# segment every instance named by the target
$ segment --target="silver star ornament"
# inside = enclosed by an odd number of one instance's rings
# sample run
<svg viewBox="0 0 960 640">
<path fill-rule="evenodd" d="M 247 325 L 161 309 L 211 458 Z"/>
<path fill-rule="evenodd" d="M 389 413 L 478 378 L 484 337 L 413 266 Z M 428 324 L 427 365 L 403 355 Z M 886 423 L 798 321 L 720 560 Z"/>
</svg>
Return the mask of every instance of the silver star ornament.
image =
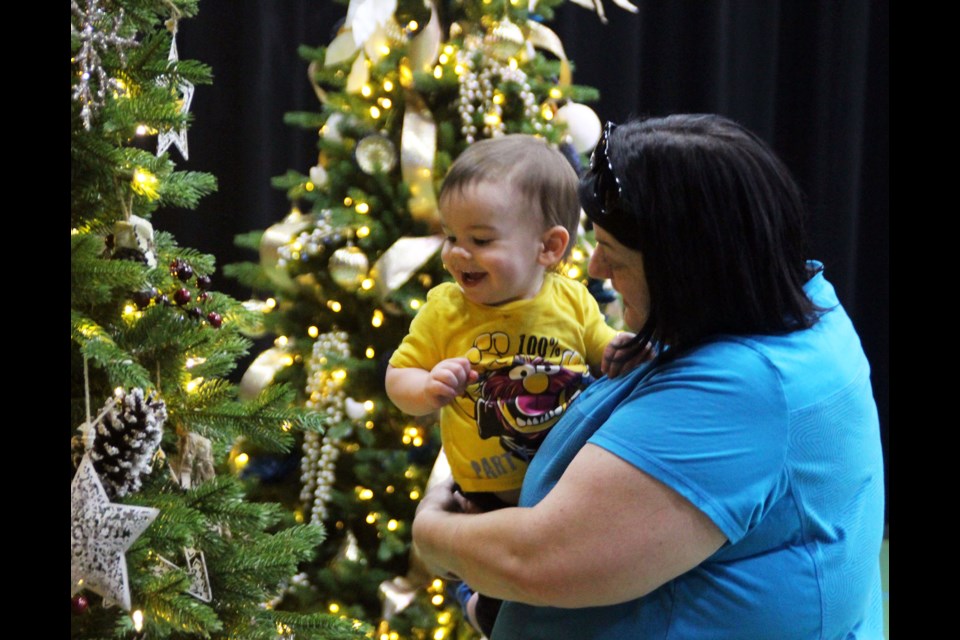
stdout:
<svg viewBox="0 0 960 640">
<path fill-rule="evenodd" d="M 71 595 L 86 589 L 103 596 L 105 605 L 117 604 L 130 611 L 131 605 L 125 552 L 146 529 L 159 513 L 158 509 L 148 507 L 124 505 L 110 502 L 94 467 L 89 452 L 83 457 L 71 484 Z"/>
<path fill-rule="evenodd" d="M 158 134 L 158 141 L 157 156 L 161 155 L 173 144 L 178 148 L 183 158 L 188 159 L 187 127 L 185 123 L 176 130 L 163 131 Z M 188 81 L 182 79 L 178 85 L 178 90 L 182 96 L 180 113 L 188 114 L 192 102 L 195 86 Z M 169 63 L 175 63 L 179 61 L 179 57 L 176 42 L 176 32 L 174 31 L 171 41 L 171 46 L 168 58 Z M 160 82 L 164 82 L 161 77 Z"/>
</svg>

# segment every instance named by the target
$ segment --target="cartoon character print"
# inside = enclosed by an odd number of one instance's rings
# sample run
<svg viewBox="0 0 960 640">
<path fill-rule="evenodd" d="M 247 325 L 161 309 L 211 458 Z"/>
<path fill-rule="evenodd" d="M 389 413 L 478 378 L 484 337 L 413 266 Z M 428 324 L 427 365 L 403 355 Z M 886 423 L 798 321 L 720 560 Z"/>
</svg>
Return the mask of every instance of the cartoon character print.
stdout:
<svg viewBox="0 0 960 640">
<path fill-rule="evenodd" d="M 510 340 L 507 334 L 495 332 L 479 336 L 467 356 L 481 375 L 478 381 L 469 388 L 465 399 L 471 406 L 469 412 L 476 422 L 480 437 L 484 439 L 498 437 L 503 448 L 522 460 L 529 461 L 550 429 L 562 416 L 569 405 L 593 379 L 580 354 L 568 349 L 560 352 L 559 361 L 552 361 L 538 355 L 509 354 Z"/>
</svg>

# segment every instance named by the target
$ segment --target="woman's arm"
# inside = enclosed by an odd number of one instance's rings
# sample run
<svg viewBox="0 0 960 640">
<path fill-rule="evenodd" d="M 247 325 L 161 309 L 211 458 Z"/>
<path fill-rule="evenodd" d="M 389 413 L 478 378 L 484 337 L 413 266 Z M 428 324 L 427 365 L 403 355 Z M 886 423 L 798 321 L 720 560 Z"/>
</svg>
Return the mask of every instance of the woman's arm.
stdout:
<svg viewBox="0 0 960 640">
<path fill-rule="evenodd" d="M 440 575 L 451 573 L 467 581 L 475 590 L 493 597 L 538 605 L 565 607 L 600 606 L 638 598 L 703 562 L 727 540 L 716 524 L 675 491 L 611 453 L 589 443 L 575 457 L 554 489 L 536 506 L 529 508 L 508 508 L 484 514 L 468 515 L 459 513 L 449 482 L 435 486 L 422 500 L 413 524 L 413 540 L 419 554 Z"/>
</svg>

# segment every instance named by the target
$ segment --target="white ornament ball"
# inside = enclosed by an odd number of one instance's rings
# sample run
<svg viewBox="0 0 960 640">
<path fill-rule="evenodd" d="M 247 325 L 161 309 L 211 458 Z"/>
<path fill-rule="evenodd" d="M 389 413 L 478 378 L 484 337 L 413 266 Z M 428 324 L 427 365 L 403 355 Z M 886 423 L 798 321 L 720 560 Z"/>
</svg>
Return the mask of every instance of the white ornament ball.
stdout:
<svg viewBox="0 0 960 640">
<path fill-rule="evenodd" d="M 325 123 L 323 130 L 323 134 L 324 138 L 337 143 L 342 142 L 343 138 L 339 128 L 340 124 L 345 121 L 345 116 L 339 112 L 335 112 L 329 116 Z"/>
<path fill-rule="evenodd" d="M 324 188 L 328 182 L 328 175 L 325 169 L 322 166 L 318 165 L 313 167 L 309 170 L 309 177 L 311 182 L 318 188 Z"/>
<path fill-rule="evenodd" d="M 569 102 L 557 110 L 553 121 L 565 125 L 573 147 L 579 153 L 588 153 L 593 150 L 600 138 L 602 126 L 598 116 L 589 106 L 573 102 Z"/>
<path fill-rule="evenodd" d="M 367 413 L 364 404 L 348 397 L 345 402 L 347 416 L 353 420 L 359 420 L 365 417 Z"/>
</svg>

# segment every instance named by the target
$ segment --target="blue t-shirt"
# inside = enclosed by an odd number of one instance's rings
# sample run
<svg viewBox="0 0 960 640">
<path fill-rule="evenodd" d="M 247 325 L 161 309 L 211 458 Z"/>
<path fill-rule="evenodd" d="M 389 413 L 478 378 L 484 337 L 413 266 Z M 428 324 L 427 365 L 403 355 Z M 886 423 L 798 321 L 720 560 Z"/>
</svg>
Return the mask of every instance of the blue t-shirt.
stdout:
<svg viewBox="0 0 960 640">
<path fill-rule="evenodd" d="M 806 292 L 817 305 L 831 309 L 810 329 L 777 336 L 723 337 L 663 364 L 643 366 L 618 379 L 602 379 L 587 389 L 550 433 L 528 469 L 519 505 L 534 506 L 550 491 L 585 442 L 600 446 L 674 489 L 707 515 L 729 540 L 700 565 L 641 598 L 612 606 L 564 609 L 504 602 L 493 632 L 493 640 L 658 638 L 663 639 L 883 639 L 879 562 L 884 512 L 884 479 L 877 413 L 870 382 L 870 369 L 853 326 L 821 272 L 807 283 Z"/>
</svg>

